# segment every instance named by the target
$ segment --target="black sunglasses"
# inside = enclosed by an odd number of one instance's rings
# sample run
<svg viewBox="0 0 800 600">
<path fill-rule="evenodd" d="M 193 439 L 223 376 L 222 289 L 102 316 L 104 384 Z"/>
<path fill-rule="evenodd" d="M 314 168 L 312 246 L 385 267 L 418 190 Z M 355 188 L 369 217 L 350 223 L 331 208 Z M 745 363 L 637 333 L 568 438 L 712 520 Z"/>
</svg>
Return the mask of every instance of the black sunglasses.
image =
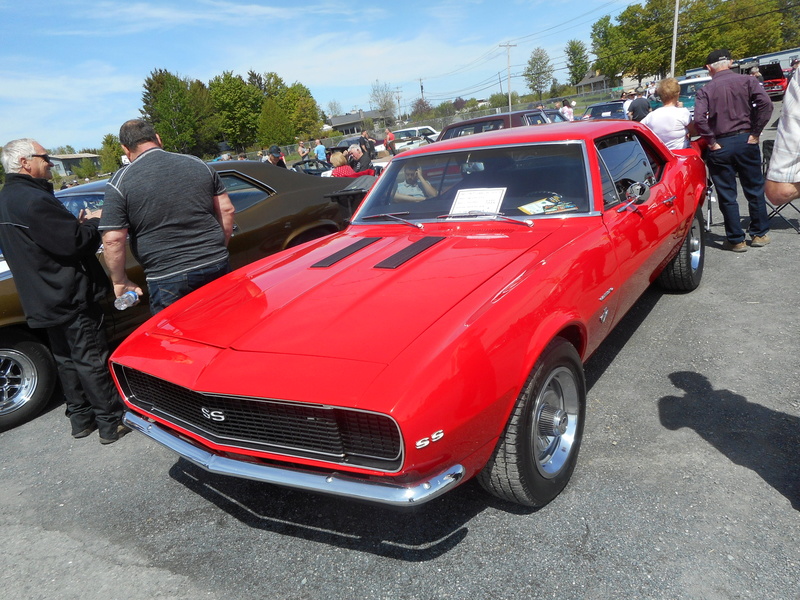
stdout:
<svg viewBox="0 0 800 600">
<path fill-rule="evenodd" d="M 38 157 L 42 159 L 47 163 L 51 162 L 50 157 L 48 154 L 33 154 L 29 156 L 32 157 Z"/>
</svg>

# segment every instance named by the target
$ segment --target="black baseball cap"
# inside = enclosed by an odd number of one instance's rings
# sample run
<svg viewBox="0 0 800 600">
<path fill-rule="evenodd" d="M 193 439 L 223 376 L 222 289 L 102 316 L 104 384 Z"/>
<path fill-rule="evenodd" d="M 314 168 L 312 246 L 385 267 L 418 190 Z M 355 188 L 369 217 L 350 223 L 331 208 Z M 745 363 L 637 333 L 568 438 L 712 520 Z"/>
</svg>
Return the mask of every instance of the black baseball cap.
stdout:
<svg viewBox="0 0 800 600">
<path fill-rule="evenodd" d="M 721 49 L 710 52 L 706 60 L 706 65 L 712 65 L 717 62 L 723 60 L 731 60 L 731 52 L 727 49 Z"/>
<path fill-rule="evenodd" d="M 269 154 L 270 154 L 276 157 L 280 157 L 281 156 L 281 152 L 280 148 L 276 145 L 272 145 L 269 149 Z"/>
</svg>

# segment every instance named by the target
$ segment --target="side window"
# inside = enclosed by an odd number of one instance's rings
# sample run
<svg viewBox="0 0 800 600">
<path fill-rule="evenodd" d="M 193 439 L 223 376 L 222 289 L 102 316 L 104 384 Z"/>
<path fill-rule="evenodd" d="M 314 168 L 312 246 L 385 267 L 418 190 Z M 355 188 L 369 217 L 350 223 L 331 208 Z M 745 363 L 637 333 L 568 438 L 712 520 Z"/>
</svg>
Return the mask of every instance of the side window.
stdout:
<svg viewBox="0 0 800 600">
<path fill-rule="evenodd" d="M 653 183 L 656 181 L 650 159 L 638 139 L 633 132 L 625 132 L 604 138 L 596 142 L 597 149 L 608 170 L 617 192 L 623 198 L 627 189 L 632 183 L 643 182 Z"/>
<path fill-rule="evenodd" d="M 258 187 L 250 181 L 236 174 L 228 173 L 219 173 L 237 213 L 247 209 L 276 193 L 274 190 Z"/>
<path fill-rule="evenodd" d="M 598 161 L 600 169 L 604 208 L 608 208 L 619 203 L 620 199 L 613 180 L 600 154 L 598 152 Z"/>
<path fill-rule="evenodd" d="M 639 139 L 640 142 L 649 162 L 656 182 L 661 181 L 665 165 L 666 164 L 664 160 L 647 142 L 648 141 Z"/>
<path fill-rule="evenodd" d="M 526 119 L 529 125 L 537 125 L 545 123 L 546 121 L 544 116 L 540 114 L 529 114 L 531 115 L 526 115 Z"/>
</svg>

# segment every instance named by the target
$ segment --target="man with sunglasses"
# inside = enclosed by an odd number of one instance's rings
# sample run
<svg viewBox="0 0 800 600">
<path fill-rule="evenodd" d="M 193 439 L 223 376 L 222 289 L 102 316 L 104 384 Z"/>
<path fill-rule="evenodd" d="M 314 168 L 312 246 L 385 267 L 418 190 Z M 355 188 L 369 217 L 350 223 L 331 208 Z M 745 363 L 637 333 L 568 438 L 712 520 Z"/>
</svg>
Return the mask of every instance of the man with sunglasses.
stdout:
<svg viewBox="0 0 800 600">
<path fill-rule="evenodd" d="M 71 423 L 73 437 L 82 439 L 98 429 L 101 444 L 110 444 L 129 431 L 121 422 L 122 407 L 108 371 L 108 347 L 103 330 L 103 313 L 99 303 L 110 290 L 109 281 L 95 255 L 100 245 L 99 214 L 82 211 L 77 220 L 54 195 L 50 181 L 52 164 L 46 150 L 34 139 L 18 139 L 3 146 L 1 159 L 6 173 L 6 182 L 0 193 L 0 246 L 13 275 L 28 325 L 32 328 L 46 330 L 66 400 L 66 414 Z"/>
</svg>

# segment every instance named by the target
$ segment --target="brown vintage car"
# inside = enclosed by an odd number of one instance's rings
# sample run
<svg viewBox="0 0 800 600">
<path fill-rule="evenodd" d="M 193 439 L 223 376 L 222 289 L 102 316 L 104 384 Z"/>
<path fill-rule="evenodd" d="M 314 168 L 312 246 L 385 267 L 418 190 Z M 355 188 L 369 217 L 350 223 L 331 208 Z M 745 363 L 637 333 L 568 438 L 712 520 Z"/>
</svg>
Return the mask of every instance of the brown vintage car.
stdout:
<svg viewBox="0 0 800 600">
<path fill-rule="evenodd" d="M 311 176 L 253 161 L 221 161 L 210 163 L 219 173 L 236 208 L 234 234 L 229 245 L 232 269 L 238 268 L 270 254 L 338 231 L 343 228 L 347 213 L 333 197 L 353 180 L 343 178 L 324 178 Z M 12 427 L 38 414 L 48 404 L 57 380 L 55 366 L 42 331 L 30 329 L 27 325 L 10 271 L 0 252 L 0 430 Z M 105 304 L 109 339 L 119 341 L 149 317 L 148 298 L 146 294 L 140 304 L 125 311 L 114 310 L 110 297 Z M 74 215 L 83 208 L 97 209 L 102 206 L 105 184 L 104 180 L 57 191 L 56 195 Z M 127 266 L 130 278 L 146 288 L 142 269 L 129 252 Z M 103 261 L 101 248 L 99 259 Z"/>
</svg>

